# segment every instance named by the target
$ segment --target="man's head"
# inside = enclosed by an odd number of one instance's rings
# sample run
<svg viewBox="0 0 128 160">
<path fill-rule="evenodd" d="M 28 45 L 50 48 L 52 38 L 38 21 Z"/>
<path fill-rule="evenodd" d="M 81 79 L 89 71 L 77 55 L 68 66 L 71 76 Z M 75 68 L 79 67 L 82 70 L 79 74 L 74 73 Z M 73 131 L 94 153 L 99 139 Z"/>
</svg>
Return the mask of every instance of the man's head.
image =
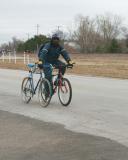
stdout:
<svg viewBox="0 0 128 160">
<path fill-rule="evenodd" d="M 58 34 L 53 34 L 52 37 L 51 41 L 53 45 L 58 46 L 60 42 L 60 38 Z"/>
</svg>

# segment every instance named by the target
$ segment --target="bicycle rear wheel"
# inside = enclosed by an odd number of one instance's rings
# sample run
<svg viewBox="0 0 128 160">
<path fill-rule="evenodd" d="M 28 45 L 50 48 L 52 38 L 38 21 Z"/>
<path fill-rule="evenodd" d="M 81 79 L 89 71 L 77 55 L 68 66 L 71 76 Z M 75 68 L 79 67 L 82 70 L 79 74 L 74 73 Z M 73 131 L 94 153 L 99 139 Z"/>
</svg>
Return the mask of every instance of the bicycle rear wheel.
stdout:
<svg viewBox="0 0 128 160">
<path fill-rule="evenodd" d="M 32 97 L 32 91 L 31 78 L 27 77 L 25 77 L 22 82 L 21 89 L 22 100 L 26 103 L 29 103 Z"/>
<path fill-rule="evenodd" d="M 52 94 L 51 84 L 50 83 L 47 79 L 43 78 L 41 81 L 39 86 L 38 97 L 40 104 L 42 107 L 47 107 L 49 104 L 51 100 Z"/>
<path fill-rule="evenodd" d="M 72 88 L 69 80 L 65 78 L 62 79 L 62 84 L 58 86 L 58 96 L 60 101 L 63 106 L 68 106 L 70 104 L 72 97 Z"/>
</svg>

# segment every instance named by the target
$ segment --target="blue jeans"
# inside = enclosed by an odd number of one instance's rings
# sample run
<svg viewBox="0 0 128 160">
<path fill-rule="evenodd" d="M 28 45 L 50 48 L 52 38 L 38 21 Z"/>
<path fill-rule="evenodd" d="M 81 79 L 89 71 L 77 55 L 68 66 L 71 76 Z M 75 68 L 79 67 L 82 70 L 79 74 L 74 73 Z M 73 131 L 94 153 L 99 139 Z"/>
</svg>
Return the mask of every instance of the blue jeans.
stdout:
<svg viewBox="0 0 128 160">
<path fill-rule="evenodd" d="M 63 74 L 61 75 L 64 75 L 66 70 L 66 66 L 65 63 L 61 62 L 63 61 L 58 60 L 54 61 L 50 63 L 48 62 L 43 65 L 44 75 L 45 73 L 45 78 L 48 79 L 51 84 L 52 87 L 52 70 L 53 72 L 52 66 L 54 66 L 59 69 L 61 70 L 59 71 Z M 58 67 L 61 66 L 61 69 Z"/>
</svg>

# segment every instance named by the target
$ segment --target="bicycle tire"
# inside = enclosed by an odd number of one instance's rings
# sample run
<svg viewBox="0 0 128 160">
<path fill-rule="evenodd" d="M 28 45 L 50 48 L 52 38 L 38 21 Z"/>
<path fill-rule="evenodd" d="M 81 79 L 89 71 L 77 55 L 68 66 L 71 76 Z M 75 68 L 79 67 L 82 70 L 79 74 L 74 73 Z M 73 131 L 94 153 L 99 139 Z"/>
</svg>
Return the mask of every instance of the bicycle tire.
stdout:
<svg viewBox="0 0 128 160">
<path fill-rule="evenodd" d="M 67 78 L 63 78 L 62 80 L 63 86 L 59 85 L 58 88 L 58 96 L 61 104 L 66 107 L 67 106 L 69 105 L 72 99 L 72 88 L 70 82 Z M 66 92 L 67 89 L 69 93 L 69 95 L 66 101 L 64 102 L 63 96 L 65 95 L 61 95 L 63 91 L 63 94 L 67 93 Z"/>
<path fill-rule="evenodd" d="M 40 83 L 38 93 L 38 97 L 40 105 L 45 108 L 48 106 L 51 100 L 52 95 L 52 91 L 50 82 L 45 78 L 43 78 Z M 46 99 L 46 97 L 45 93 L 46 95 L 46 85 L 47 87 L 47 94 L 48 94 Z"/>
<path fill-rule="evenodd" d="M 29 103 L 32 98 L 32 86 L 31 86 L 31 78 L 30 77 L 25 77 L 22 82 L 22 85 L 21 85 L 21 95 L 22 95 L 22 99 L 25 103 Z M 28 86 L 27 85 L 28 85 Z M 27 87 L 26 86 L 27 86 Z M 26 88 L 25 87 L 26 87 Z"/>
</svg>

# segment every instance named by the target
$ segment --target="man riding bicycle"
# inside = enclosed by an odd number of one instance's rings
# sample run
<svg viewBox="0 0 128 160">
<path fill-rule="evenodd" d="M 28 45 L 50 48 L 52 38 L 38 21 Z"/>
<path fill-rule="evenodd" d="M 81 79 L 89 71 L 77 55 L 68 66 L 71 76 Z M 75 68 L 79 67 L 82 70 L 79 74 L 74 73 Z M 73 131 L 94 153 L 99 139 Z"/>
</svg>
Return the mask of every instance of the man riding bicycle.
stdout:
<svg viewBox="0 0 128 160">
<path fill-rule="evenodd" d="M 59 69 L 61 65 L 61 71 L 62 75 L 64 75 L 66 70 L 66 66 L 65 63 L 59 60 L 59 56 L 62 55 L 62 56 L 69 65 L 73 66 L 73 62 L 72 62 L 68 52 L 60 45 L 60 38 L 58 34 L 53 34 L 50 42 L 45 44 L 44 46 L 41 50 L 39 54 L 39 58 L 40 64 L 44 65 L 43 66 L 44 74 L 45 74 L 45 78 L 48 79 L 51 84 L 52 87 L 52 75 L 53 67 L 51 66 L 54 66 Z"/>
</svg>

